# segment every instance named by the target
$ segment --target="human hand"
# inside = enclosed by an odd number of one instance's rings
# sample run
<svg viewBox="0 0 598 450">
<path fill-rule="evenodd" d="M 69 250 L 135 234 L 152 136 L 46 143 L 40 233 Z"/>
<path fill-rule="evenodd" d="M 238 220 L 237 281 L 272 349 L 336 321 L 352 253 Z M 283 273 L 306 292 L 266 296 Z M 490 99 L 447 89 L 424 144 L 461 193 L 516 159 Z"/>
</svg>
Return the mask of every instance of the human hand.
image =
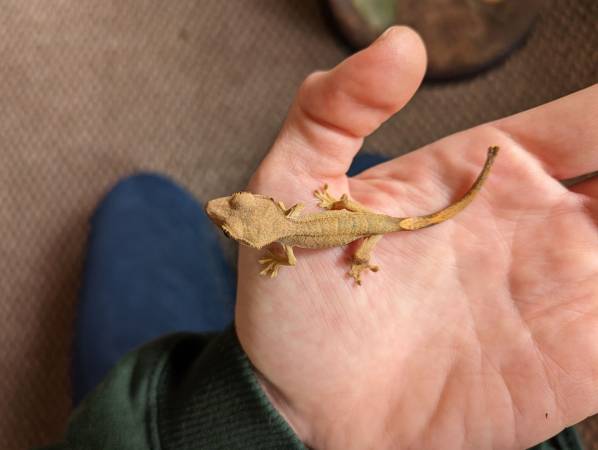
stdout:
<svg viewBox="0 0 598 450">
<path fill-rule="evenodd" d="M 419 38 L 408 28 L 395 27 L 369 48 L 347 59 L 333 70 L 312 75 L 303 84 L 278 139 L 249 184 L 249 191 L 273 196 L 288 205 L 300 202 L 315 206 L 312 192 L 327 182 L 333 195 L 345 193 L 375 211 L 402 217 L 430 213 L 452 202 L 468 188 L 482 166 L 489 145 L 498 145 L 502 149 L 478 198 L 454 219 L 429 229 L 385 235 L 373 253 L 373 263 L 381 266 L 378 273 L 364 273 L 362 287 L 348 277 L 350 249 L 296 250 L 297 267 L 282 268 L 277 278 L 259 277 L 258 252 L 241 247 L 236 325 L 240 343 L 259 372 L 271 400 L 306 444 L 316 449 L 415 448 L 521 448 L 531 446 L 598 411 L 598 180 L 589 180 L 569 190 L 557 181 L 598 169 L 598 85 L 527 112 L 461 132 L 348 179 L 345 173 L 364 138 L 404 105 L 417 89 L 425 69 L 425 51 Z"/>
</svg>

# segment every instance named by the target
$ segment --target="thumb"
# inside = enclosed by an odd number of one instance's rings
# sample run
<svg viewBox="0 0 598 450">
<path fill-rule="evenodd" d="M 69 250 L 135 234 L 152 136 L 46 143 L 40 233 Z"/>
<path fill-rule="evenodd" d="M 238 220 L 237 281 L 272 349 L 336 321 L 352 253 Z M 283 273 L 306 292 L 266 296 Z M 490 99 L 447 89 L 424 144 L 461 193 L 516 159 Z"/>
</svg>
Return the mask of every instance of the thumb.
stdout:
<svg viewBox="0 0 598 450">
<path fill-rule="evenodd" d="M 297 94 L 286 121 L 270 152 L 256 174 L 261 181 L 276 182 L 278 177 L 288 180 L 290 176 L 300 177 L 306 175 L 315 178 L 332 178 L 344 175 L 363 142 L 363 138 L 377 129 L 381 124 L 405 105 L 413 95 L 422 81 L 426 64 L 425 48 L 419 36 L 411 28 L 396 26 L 390 28 L 370 46 L 345 60 L 331 70 L 313 73 L 305 79 Z"/>
</svg>

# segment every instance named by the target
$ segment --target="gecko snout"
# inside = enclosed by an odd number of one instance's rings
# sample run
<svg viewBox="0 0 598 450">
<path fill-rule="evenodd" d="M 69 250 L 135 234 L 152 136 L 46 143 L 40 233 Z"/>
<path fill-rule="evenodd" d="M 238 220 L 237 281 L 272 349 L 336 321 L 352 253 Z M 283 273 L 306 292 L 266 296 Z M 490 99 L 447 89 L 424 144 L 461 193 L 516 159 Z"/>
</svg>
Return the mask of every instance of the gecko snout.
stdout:
<svg viewBox="0 0 598 450">
<path fill-rule="evenodd" d="M 223 197 L 208 201 L 205 207 L 205 211 L 208 216 L 212 221 L 218 225 L 224 224 L 229 214 L 226 212 L 230 210 L 228 202 L 228 197 Z"/>
</svg>

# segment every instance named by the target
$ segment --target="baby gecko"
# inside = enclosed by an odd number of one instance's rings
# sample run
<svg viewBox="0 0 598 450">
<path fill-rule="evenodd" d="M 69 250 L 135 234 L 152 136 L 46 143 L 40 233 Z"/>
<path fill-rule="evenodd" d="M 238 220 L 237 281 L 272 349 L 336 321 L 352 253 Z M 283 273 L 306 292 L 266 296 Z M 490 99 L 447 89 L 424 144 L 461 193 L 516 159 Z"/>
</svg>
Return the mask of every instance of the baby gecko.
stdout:
<svg viewBox="0 0 598 450">
<path fill-rule="evenodd" d="M 223 232 L 226 236 L 252 248 L 259 249 L 274 243 L 279 243 L 284 251 L 284 255 L 279 255 L 269 251 L 259 261 L 264 267 L 260 273 L 264 275 L 277 276 L 280 265 L 293 266 L 297 263 L 292 247 L 319 249 L 346 245 L 358 239 L 364 240 L 354 254 L 349 274 L 357 283 L 361 285 L 361 273 L 365 270 L 378 271 L 378 266 L 370 264 L 370 255 L 375 245 L 385 233 L 419 229 L 443 222 L 453 217 L 470 203 L 486 179 L 499 149 L 496 145 L 488 149 L 486 161 L 481 172 L 471 187 L 460 200 L 441 210 L 428 215 L 413 217 L 399 218 L 373 212 L 344 194 L 338 199 L 329 194 L 327 184 L 320 190 L 316 190 L 314 194 L 320 201 L 318 205 L 327 211 L 301 215 L 304 205 L 300 202 L 287 209 L 283 203 L 267 196 L 244 192 L 236 193 L 230 196 L 214 199 L 208 202 L 205 209 L 208 216 Z"/>
</svg>

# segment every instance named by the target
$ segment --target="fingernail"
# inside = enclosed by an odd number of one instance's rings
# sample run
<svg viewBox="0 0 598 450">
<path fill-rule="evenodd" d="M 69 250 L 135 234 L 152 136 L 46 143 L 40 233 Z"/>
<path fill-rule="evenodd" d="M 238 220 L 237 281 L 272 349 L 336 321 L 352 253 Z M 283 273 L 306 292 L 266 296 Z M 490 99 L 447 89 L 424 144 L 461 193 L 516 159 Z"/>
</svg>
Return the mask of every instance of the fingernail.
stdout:
<svg viewBox="0 0 598 450">
<path fill-rule="evenodd" d="M 376 42 L 377 41 L 381 41 L 385 39 L 394 31 L 396 27 L 394 26 L 392 26 L 388 28 L 377 38 Z"/>
</svg>

